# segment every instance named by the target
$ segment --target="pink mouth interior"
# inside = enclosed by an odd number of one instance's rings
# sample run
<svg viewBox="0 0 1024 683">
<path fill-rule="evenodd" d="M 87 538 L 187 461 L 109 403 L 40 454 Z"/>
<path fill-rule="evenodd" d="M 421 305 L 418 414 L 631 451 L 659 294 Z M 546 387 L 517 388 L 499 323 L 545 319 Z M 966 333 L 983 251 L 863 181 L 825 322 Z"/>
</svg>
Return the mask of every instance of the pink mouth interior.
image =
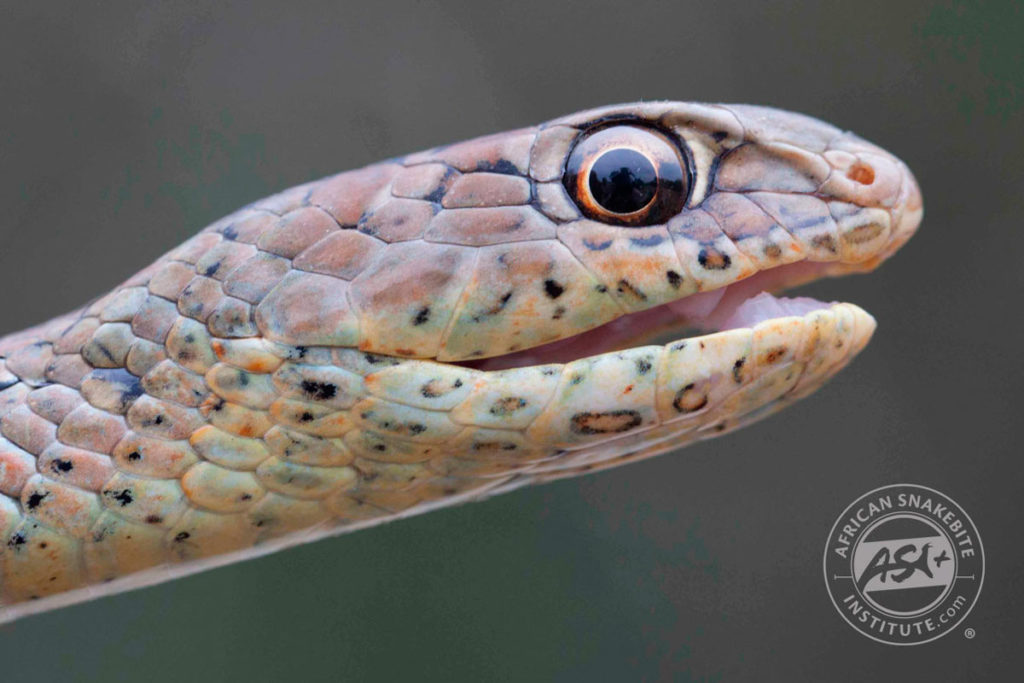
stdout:
<svg viewBox="0 0 1024 683">
<path fill-rule="evenodd" d="M 769 293 L 819 278 L 827 264 L 800 262 L 757 273 L 751 277 L 715 290 L 702 292 L 646 310 L 625 315 L 601 326 L 565 339 L 509 354 L 459 364 L 481 370 L 500 370 L 526 366 L 569 362 L 589 356 L 650 343 L 660 344 L 685 337 L 687 331 L 708 332 L 750 327 L 764 320 L 788 316 L 800 316 L 832 305 L 808 297 L 778 298 Z"/>
</svg>

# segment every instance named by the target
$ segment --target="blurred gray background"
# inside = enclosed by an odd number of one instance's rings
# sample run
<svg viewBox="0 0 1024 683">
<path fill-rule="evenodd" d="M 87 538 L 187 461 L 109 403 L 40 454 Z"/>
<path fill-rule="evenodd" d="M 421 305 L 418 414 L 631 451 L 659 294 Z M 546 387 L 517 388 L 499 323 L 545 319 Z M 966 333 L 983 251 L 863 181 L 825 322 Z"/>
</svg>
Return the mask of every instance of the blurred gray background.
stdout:
<svg viewBox="0 0 1024 683">
<path fill-rule="evenodd" d="M 761 103 L 802 111 L 854 130 L 900 155 L 917 174 L 925 195 L 925 225 L 901 254 L 874 274 L 814 285 L 811 295 L 857 302 L 880 321 L 877 337 L 856 363 L 813 398 L 738 434 L 618 470 L 515 493 L 29 619 L 0 629 L 0 675 L 5 681 L 404 680 L 679 680 L 1010 680 L 1024 665 L 1021 430 L 1024 126 L 1024 9 L 1011 2 L 585 2 L 518 1 L 505 3 L 225 2 L 206 9 L 184 3 L 4 2 L 0 32 L 0 332 L 13 331 L 71 309 L 110 287 L 222 214 L 272 191 L 378 159 L 543 120 L 603 103 L 662 98 Z M 845 506 L 871 488 L 904 481 L 935 487 L 957 500 L 979 525 L 988 569 L 980 601 L 959 629 L 936 642 L 910 649 L 880 645 L 851 630 L 833 609 L 824 589 L 820 562 L 829 527 Z"/>
</svg>

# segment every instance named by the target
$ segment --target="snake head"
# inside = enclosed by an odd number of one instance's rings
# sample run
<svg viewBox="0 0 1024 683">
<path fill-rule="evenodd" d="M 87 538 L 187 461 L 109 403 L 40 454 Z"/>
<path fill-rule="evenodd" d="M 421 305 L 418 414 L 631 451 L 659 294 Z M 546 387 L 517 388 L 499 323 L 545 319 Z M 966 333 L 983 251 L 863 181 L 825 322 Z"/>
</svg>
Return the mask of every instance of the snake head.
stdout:
<svg viewBox="0 0 1024 683">
<path fill-rule="evenodd" d="M 542 481 L 649 457 L 748 424 L 817 389 L 865 346 L 876 325 L 859 307 L 768 295 L 816 278 L 873 269 L 911 236 L 921 219 L 921 195 L 905 164 L 872 144 L 808 117 L 766 108 L 657 102 L 604 108 L 528 128 L 438 148 L 328 177 L 254 203 L 214 224 L 107 294 L 71 314 L 0 340 L 0 540 L 0 620 L 168 578 L 233 559 Z"/>
<path fill-rule="evenodd" d="M 252 277 L 284 277 L 254 311 L 259 332 L 280 343 L 354 346 L 372 353 L 453 362 L 497 358 L 479 366 L 494 368 L 573 359 L 573 354 L 625 348 L 658 327 L 718 329 L 747 298 L 825 276 L 872 269 L 910 237 L 921 219 L 921 195 L 904 163 L 876 146 L 813 118 L 768 108 L 659 102 L 609 107 L 577 114 L 538 126 L 438 148 L 335 177 L 257 205 L 211 230 L 243 235 L 271 254 L 292 261 L 293 273 L 280 261 Z M 576 340 L 558 347 L 544 346 L 560 340 Z M 343 229 L 324 236 L 336 224 Z"/>
</svg>

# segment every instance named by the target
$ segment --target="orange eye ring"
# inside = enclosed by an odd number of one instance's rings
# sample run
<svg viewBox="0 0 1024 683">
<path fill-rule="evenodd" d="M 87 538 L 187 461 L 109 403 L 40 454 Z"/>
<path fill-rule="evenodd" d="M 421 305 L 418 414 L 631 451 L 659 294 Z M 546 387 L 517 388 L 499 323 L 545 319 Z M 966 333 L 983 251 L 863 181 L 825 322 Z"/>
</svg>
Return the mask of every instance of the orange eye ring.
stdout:
<svg viewBox="0 0 1024 683">
<path fill-rule="evenodd" d="M 573 149 L 567 162 L 563 183 L 575 203 L 587 217 L 606 223 L 637 227 L 663 223 L 683 209 L 689 192 L 689 172 L 683 151 L 666 136 L 654 130 L 630 125 L 620 125 L 600 129 L 584 137 Z"/>
</svg>

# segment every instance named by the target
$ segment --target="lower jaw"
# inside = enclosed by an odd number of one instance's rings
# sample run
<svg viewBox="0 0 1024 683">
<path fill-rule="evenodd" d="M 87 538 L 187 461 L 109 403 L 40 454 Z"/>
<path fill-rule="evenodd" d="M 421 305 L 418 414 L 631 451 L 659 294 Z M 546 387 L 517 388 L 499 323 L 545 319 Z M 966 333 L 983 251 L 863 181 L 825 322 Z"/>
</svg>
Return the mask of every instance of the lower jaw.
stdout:
<svg viewBox="0 0 1024 683">
<path fill-rule="evenodd" d="M 565 339 L 509 354 L 457 364 L 479 370 L 493 371 L 548 364 L 563 364 L 591 356 L 643 345 L 663 345 L 695 335 L 752 327 L 767 320 L 793 316 L 802 317 L 814 311 L 837 306 L 836 302 L 827 303 L 806 297 L 792 298 L 772 296 L 771 292 L 794 287 L 830 274 L 832 264 L 800 262 L 758 273 L 746 279 L 715 290 L 700 292 L 676 301 L 624 316 L 586 332 Z"/>
<path fill-rule="evenodd" d="M 816 308 L 804 314 L 773 317 L 745 326 L 658 345 L 641 346 L 579 358 L 561 367 L 548 365 L 538 370 L 558 373 L 559 382 L 543 411 L 534 419 L 524 433 L 529 442 L 567 451 L 541 467 L 565 472 L 580 468 L 601 468 L 679 447 L 693 440 L 711 438 L 762 418 L 819 389 L 826 381 L 847 365 L 867 344 L 876 326 L 869 314 L 852 304 L 838 303 Z M 513 385 L 530 382 L 538 367 L 495 372 Z M 763 306 L 764 298 L 752 305 Z"/>
</svg>

